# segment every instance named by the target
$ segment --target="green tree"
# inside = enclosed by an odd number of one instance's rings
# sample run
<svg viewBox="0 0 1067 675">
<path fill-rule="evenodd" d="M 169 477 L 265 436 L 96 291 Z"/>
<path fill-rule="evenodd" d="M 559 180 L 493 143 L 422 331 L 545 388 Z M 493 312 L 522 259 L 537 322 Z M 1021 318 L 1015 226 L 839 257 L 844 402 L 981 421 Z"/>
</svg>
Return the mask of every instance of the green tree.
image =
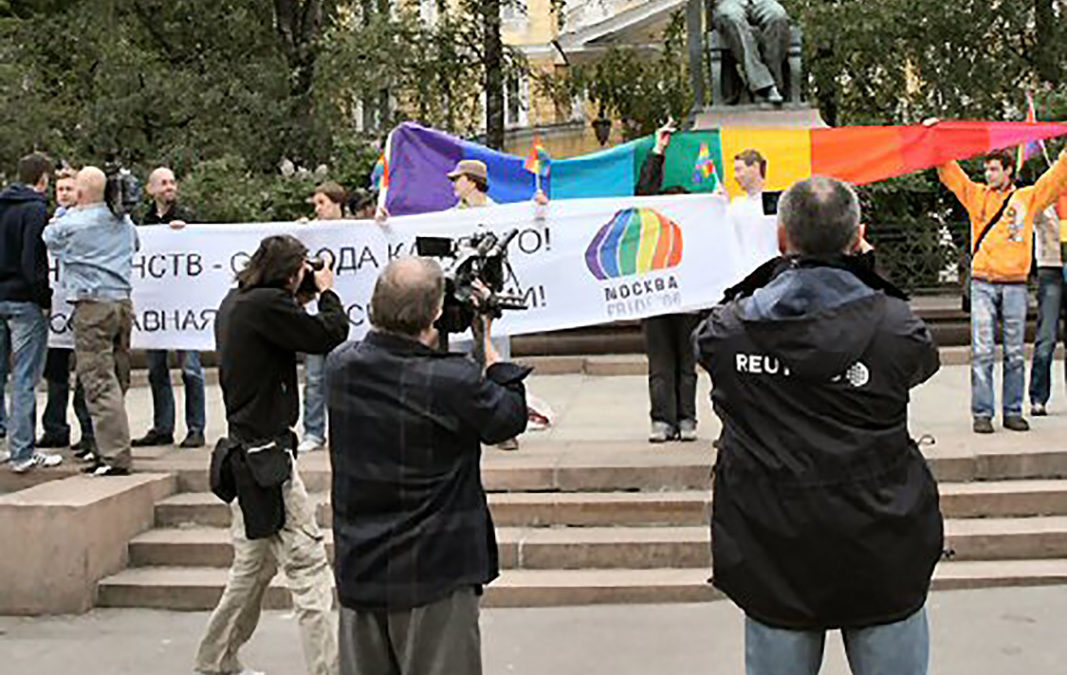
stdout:
<svg viewBox="0 0 1067 675">
<path fill-rule="evenodd" d="M 651 53 L 643 48 L 612 45 L 602 57 L 589 64 L 578 65 L 563 74 L 542 76 L 539 81 L 542 90 L 554 99 L 559 107 L 566 109 L 576 97 L 586 97 L 599 111 L 599 115 L 616 117 L 621 120 L 624 139 L 631 139 L 650 134 L 669 116 L 679 121 L 684 120 L 690 109 L 692 99 L 685 42 L 685 17 L 683 11 L 676 11 L 671 16 L 662 36 L 663 48 Z"/>
</svg>

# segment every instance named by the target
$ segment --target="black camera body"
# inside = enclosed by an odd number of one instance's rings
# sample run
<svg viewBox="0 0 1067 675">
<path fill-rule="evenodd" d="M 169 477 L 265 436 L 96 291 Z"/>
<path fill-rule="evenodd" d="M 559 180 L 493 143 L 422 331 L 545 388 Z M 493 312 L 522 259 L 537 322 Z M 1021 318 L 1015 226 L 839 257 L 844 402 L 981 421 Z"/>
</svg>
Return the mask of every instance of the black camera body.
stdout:
<svg viewBox="0 0 1067 675">
<path fill-rule="evenodd" d="M 444 267 L 445 293 L 442 316 L 435 325 L 443 334 L 462 333 L 472 326 L 475 317 L 479 315 L 495 318 L 501 317 L 504 311 L 528 309 L 521 296 L 504 294 L 504 286 L 512 272 L 507 257 L 507 248 L 518 233 L 518 229 L 514 229 L 499 237 L 493 232 L 481 230 L 469 236 L 456 239 L 444 237 L 417 237 L 416 248 L 420 256 L 451 259 Z M 489 289 L 489 297 L 481 301 L 476 300 L 475 281 L 479 281 Z"/>
<path fill-rule="evenodd" d="M 131 216 L 140 205 L 142 198 L 142 188 L 140 182 L 129 170 L 124 168 L 118 162 L 107 162 L 103 168 L 107 179 L 105 190 L 105 201 L 110 211 L 117 217 Z"/>
<path fill-rule="evenodd" d="M 296 292 L 297 297 L 310 299 L 315 297 L 319 292 L 318 288 L 315 281 L 314 273 L 322 270 L 327 265 L 325 260 L 314 258 L 310 258 L 305 261 L 306 269 L 304 276 Z"/>
</svg>

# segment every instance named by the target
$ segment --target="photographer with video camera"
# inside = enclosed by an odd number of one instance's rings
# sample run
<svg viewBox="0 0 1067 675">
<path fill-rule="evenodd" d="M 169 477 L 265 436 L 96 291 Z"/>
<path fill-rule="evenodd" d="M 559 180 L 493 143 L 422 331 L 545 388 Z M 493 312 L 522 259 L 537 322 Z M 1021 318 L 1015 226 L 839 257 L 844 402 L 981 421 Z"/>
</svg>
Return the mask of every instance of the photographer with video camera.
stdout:
<svg viewBox="0 0 1067 675">
<path fill-rule="evenodd" d="M 482 587 L 498 576 L 497 545 L 480 473 L 481 446 L 516 436 L 526 428 L 527 411 L 523 381 L 531 370 L 501 360 L 491 341 L 490 321 L 481 312 L 475 316 L 476 335 L 485 349 L 486 371 L 464 356 L 439 351 L 436 323 L 444 311 L 446 281 L 438 262 L 427 258 L 401 258 L 389 264 L 375 283 L 370 310 L 372 329 L 362 341 L 346 343 L 328 356 L 326 370 L 333 477 L 332 498 L 336 581 L 341 604 L 341 672 L 345 675 L 417 673 L 481 674 L 478 605 Z M 476 281 L 477 302 L 488 302 L 490 289 Z"/>
<path fill-rule="evenodd" d="M 139 241 L 129 213 L 140 197 L 140 187 L 129 173 L 115 168 L 108 174 L 96 167 L 88 166 L 77 173 L 77 207 L 44 228 L 43 239 L 64 270 L 63 286 L 69 301 L 75 305 L 73 320 L 77 377 L 83 385 L 96 439 L 95 457 L 84 457 L 95 461 L 84 471 L 95 476 L 125 475 L 129 472 L 131 461 L 130 436 L 124 396 L 130 381 L 130 343 L 133 320 L 131 275 L 134 255 L 139 248 Z"/>
<path fill-rule="evenodd" d="M 294 462 L 296 450 L 294 427 L 299 414 L 296 353 L 325 354 L 346 339 L 348 323 L 342 303 L 333 289 L 333 271 L 320 261 L 308 261 L 305 245 L 290 235 L 266 237 L 237 278 L 238 284 L 222 301 L 215 322 L 216 343 L 220 359 L 220 375 L 229 433 L 216 447 L 211 462 L 211 490 L 231 506 L 234 557 L 226 589 L 208 624 L 195 660 L 198 673 L 225 674 L 243 672 L 237 651 L 255 631 L 264 594 L 279 566 L 284 570 L 300 627 L 308 674 L 331 675 L 337 672 L 336 627 L 331 617 L 332 593 L 323 536 Z M 296 298 L 318 295 L 318 314 L 308 315 Z"/>
</svg>

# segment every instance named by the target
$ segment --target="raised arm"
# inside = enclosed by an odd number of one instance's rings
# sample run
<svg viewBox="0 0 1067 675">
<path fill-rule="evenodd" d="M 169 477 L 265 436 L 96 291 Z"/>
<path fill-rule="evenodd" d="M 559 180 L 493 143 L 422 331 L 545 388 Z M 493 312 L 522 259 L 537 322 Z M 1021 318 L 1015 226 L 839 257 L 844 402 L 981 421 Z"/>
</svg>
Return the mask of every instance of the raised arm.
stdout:
<svg viewBox="0 0 1067 675">
<path fill-rule="evenodd" d="M 53 220 L 46 225 L 41 235 L 41 237 L 47 247 L 54 255 L 58 256 L 63 253 L 70 239 L 71 230 L 67 223 L 69 218 L 65 217 L 61 217 Z"/>
<path fill-rule="evenodd" d="M 453 399 L 460 417 L 468 424 L 479 430 L 481 441 L 486 444 L 495 444 L 516 436 L 525 430 L 528 416 L 523 380 L 531 370 L 505 361 L 490 366 L 483 377 L 473 375 L 462 382 L 461 389 Z"/>
<path fill-rule="evenodd" d="M 1035 184 L 1033 209 L 1038 213 L 1043 212 L 1047 207 L 1055 202 L 1063 194 L 1067 191 L 1067 148 L 1060 154 L 1055 164 L 1039 178 Z M 1063 219 L 1063 214 L 1059 215 Z"/>
<path fill-rule="evenodd" d="M 305 353 L 326 354 L 346 339 L 349 327 L 343 306 L 338 296 L 331 290 L 322 291 L 318 299 L 318 315 L 309 315 L 297 303 L 294 297 L 280 289 L 272 294 L 264 304 L 261 316 L 263 323 L 262 334 L 269 340 L 285 349 Z"/>
<path fill-rule="evenodd" d="M 938 167 L 937 170 L 939 179 L 948 189 L 954 193 L 959 200 L 966 208 L 970 208 L 970 204 L 978 187 L 977 183 L 971 180 L 956 161 L 952 160 Z"/>
</svg>

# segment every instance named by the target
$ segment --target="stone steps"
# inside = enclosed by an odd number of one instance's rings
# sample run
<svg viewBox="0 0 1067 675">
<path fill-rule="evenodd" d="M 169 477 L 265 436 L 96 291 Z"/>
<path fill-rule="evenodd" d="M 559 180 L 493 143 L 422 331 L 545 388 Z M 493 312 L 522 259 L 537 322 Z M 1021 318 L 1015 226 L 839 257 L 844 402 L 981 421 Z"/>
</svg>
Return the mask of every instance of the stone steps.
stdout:
<svg viewBox="0 0 1067 675">
<path fill-rule="evenodd" d="M 701 568 L 687 569 L 667 568 L 663 569 L 506 570 L 487 588 L 483 605 L 493 607 L 567 606 L 583 604 L 701 602 L 723 597 L 707 583 L 708 571 Z M 97 605 L 107 607 L 128 607 L 203 611 L 212 609 L 217 603 L 227 578 L 227 569 L 218 567 L 149 567 L 127 569 L 104 580 L 98 588 Z M 1067 560 L 1000 560 L 996 561 L 960 561 L 942 562 L 935 571 L 933 586 L 935 590 L 1008 586 L 1035 586 L 1067 583 Z M 280 575 L 274 579 L 265 597 L 264 606 L 270 609 L 285 609 L 291 606 L 284 580 Z"/>
<path fill-rule="evenodd" d="M 496 529 L 501 567 L 508 569 L 645 569 L 667 567 L 710 568 L 709 530 L 706 525 L 693 526 L 613 527 L 501 527 Z M 1030 559 L 1067 558 L 1067 516 L 1046 517 L 946 519 L 946 548 L 953 552 L 953 560 Z M 157 528 L 136 537 L 129 545 L 130 563 L 135 566 L 229 566 L 233 553 L 228 529 L 220 527 L 190 527 L 186 528 Z M 333 543 L 332 531 L 325 531 L 328 552 L 332 555 Z"/>
<path fill-rule="evenodd" d="M 716 456 L 709 440 L 657 447 L 641 441 L 573 440 L 534 433 L 516 454 L 486 448 L 481 471 L 496 524 L 502 575 L 487 591 L 486 604 L 500 606 L 539 606 L 600 603 L 705 601 L 719 597 L 706 581 L 710 573 L 708 518 L 711 468 Z M 941 588 L 1067 583 L 1067 452 L 1059 449 L 1056 435 L 1035 435 L 1028 445 L 1011 435 L 975 439 L 971 434 L 941 432 L 935 444 L 922 447 L 939 482 L 950 557 L 939 566 L 935 585 Z M 206 452 L 141 455 L 137 469 L 170 472 L 183 492 L 161 499 L 155 506 L 155 528 L 133 539 L 128 547 L 129 569 L 101 581 L 97 591 L 102 605 L 208 610 L 217 601 L 232 557 L 228 508 L 207 491 Z M 299 471 L 310 492 L 332 557 L 329 456 L 323 452 L 300 457 Z M 268 606 L 284 607 L 290 602 L 279 578 L 268 594 Z"/>
<path fill-rule="evenodd" d="M 708 521 L 710 493 L 704 490 L 655 492 L 574 492 L 489 493 L 488 499 L 495 523 L 501 527 L 618 525 L 622 526 L 685 525 L 705 525 Z M 968 483 L 944 483 L 940 485 L 942 511 L 946 518 L 1013 517 L 1067 515 L 1067 480 L 1012 480 Z M 210 493 L 183 493 L 174 495 L 156 505 L 156 525 L 163 528 L 189 525 L 226 528 L 230 522 L 229 507 Z M 318 520 L 325 527 L 330 527 L 331 515 L 325 493 L 312 493 L 311 498 L 318 503 Z"/>
<path fill-rule="evenodd" d="M 657 449 L 642 441 L 561 443 L 534 439 L 525 443 L 518 453 L 506 453 L 493 449 L 487 450 L 482 465 L 483 485 L 488 492 L 557 492 L 686 491 L 708 489 L 715 455 L 709 439 Z M 1002 435 L 994 442 L 1003 444 L 1003 449 L 991 449 L 978 452 L 966 444 L 949 444 L 923 449 L 934 476 L 941 482 L 1023 480 L 1067 478 L 1067 451 L 1031 444 L 1021 450 L 1012 437 Z M 135 460 L 135 470 L 176 473 L 180 492 L 208 493 L 207 455 L 181 460 Z M 300 474 L 309 492 L 327 492 L 330 488 L 329 458 L 323 453 L 315 453 L 310 457 L 301 457 L 299 464 Z"/>
</svg>

